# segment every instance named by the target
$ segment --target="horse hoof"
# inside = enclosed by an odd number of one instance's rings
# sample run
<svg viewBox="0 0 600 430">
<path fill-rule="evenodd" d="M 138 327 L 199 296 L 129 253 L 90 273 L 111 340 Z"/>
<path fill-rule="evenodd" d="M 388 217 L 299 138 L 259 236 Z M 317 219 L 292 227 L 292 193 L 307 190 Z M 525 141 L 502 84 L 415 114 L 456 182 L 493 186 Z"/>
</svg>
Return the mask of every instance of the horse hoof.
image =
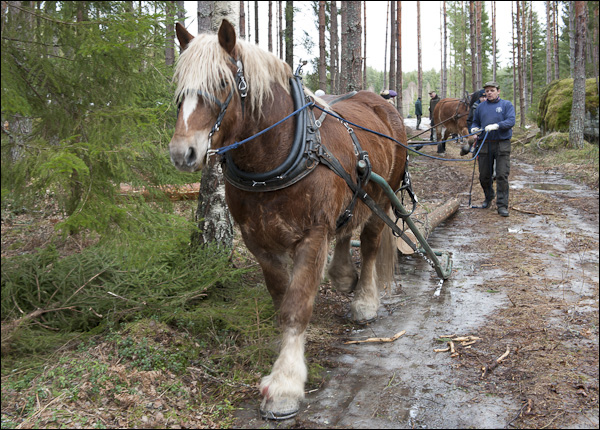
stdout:
<svg viewBox="0 0 600 430">
<path fill-rule="evenodd" d="M 297 400 L 286 398 L 278 400 L 268 399 L 265 398 L 261 404 L 260 411 L 261 418 L 265 420 L 272 420 L 277 421 L 289 419 L 294 417 L 298 414 L 300 406 L 300 402 Z"/>
</svg>

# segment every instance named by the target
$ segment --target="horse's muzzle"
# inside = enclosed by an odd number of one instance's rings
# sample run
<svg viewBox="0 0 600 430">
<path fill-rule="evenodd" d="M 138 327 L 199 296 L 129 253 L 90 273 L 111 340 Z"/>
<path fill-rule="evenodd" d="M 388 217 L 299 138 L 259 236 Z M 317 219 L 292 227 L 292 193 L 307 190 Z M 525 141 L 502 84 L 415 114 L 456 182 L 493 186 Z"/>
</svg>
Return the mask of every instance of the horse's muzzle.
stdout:
<svg viewBox="0 0 600 430">
<path fill-rule="evenodd" d="M 197 150 L 192 146 L 188 146 L 183 148 L 179 147 L 175 148 L 171 147 L 170 152 L 171 161 L 178 170 L 190 172 L 194 172 L 201 169 L 203 166 L 203 158 L 200 158 Z"/>
</svg>

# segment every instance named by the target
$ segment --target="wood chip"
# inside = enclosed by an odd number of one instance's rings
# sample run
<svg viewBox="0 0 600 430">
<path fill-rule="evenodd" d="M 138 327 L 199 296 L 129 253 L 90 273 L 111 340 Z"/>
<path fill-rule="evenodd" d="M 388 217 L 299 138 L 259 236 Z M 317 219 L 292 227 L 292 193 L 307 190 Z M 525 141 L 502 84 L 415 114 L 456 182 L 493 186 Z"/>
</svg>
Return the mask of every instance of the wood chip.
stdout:
<svg viewBox="0 0 600 430">
<path fill-rule="evenodd" d="M 382 342 L 392 342 L 398 339 L 399 337 L 403 336 L 406 332 L 404 329 L 403 331 L 396 333 L 394 336 L 385 338 L 370 338 L 365 340 L 351 341 L 344 342 L 344 344 L 356 344 L 361 343 Z"/>
</svg>

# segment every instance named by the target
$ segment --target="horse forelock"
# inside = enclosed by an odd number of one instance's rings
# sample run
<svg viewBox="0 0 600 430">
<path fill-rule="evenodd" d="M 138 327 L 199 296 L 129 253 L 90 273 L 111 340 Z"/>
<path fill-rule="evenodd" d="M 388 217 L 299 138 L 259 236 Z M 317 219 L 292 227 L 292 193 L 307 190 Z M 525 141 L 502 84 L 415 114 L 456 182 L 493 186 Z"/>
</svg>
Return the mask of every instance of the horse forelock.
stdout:
<svg viewBox="0 0 600 430">
<path fill-rule="evenodd" d="M 212 34 L 201 34 L 194 38 L 178 59 L 174 74 L 174 79 L 177 83 L 175 94 L 175 100 L 179 102 L 186 93 L 200 91 L 211 94 L 218 94 L 223 91 L 222 80 L 235 87 L 235 78 L 229 54 L 220 46 L 217 36 Z M 244 69 L 244 77 L 248 86 L 248 95 L 246 101 L 246 107 L 252 115 L 261 115 L 261 105 L 273 97 L 272 84 L 279 84 L 285 91 L 289 92 L 289 80 L 292 75 L 291 68 L 284 62 L 271 53 L 263 50 L 257 46 L 237 38 L 233 56 L 234 60 L 241 59 Z"/>
</svg>

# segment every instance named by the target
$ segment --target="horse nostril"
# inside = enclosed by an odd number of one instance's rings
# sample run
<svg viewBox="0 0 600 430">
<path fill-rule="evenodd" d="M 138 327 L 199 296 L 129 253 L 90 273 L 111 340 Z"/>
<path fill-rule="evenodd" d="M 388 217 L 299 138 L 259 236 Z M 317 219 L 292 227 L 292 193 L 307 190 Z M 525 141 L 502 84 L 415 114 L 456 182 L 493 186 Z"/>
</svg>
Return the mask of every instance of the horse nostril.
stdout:
<svg viewBox="0 0 600 430">
<path fill-rule="evenodd" d="M 184 159 L 187 165 L 191 167 L 195 164 L 196 160 L 196 152 L 193 147 L 189 147 L 184 157 Z"/>
</svg>

